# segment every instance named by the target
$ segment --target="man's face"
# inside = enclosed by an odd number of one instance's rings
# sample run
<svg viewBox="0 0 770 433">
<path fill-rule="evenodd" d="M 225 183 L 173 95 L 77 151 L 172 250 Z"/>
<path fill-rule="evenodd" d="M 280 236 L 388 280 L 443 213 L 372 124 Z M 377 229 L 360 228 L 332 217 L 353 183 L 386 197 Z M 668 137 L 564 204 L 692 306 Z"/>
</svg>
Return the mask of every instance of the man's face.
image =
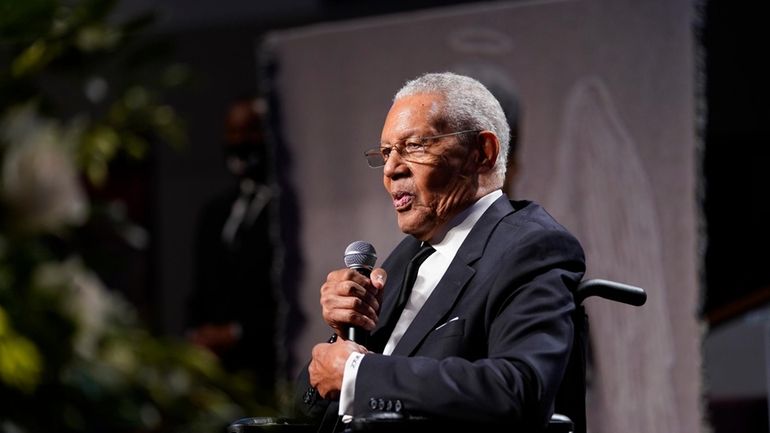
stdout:
<svg viewBox="0 0 770 433">
<path fill-rule="evenodd" d="M 422 240 L 430 240 L 448 220 L 472 203 L 478 190 L 477 166 L 478 152 L 460 144 L 458 135 L 426 141 L 425 155 L 419 162 L 407 161 L 394 150 L 390 155 L 383 169 L 383 180 L 385 188 L 391 196 L 401 231 Z M 439 128 L 442 103 L 441 97 L 433 94 L 418 94 L 401 98 L 394 102 L 386 118 L 381 137 L 381 146 L 392 146 L 411 138 L 432 136 L 454 132 Z"/>
<path fill-rule="evenodd" d="M 261 120 L 250 101 L 243 101 L 233 105 L 227 114 L 225 121 L 224 140 L 224 149 L 227 168 L 237 178 L 249 177 L 259 181 L 263 177 L 265 153 Z"/>
</svg>

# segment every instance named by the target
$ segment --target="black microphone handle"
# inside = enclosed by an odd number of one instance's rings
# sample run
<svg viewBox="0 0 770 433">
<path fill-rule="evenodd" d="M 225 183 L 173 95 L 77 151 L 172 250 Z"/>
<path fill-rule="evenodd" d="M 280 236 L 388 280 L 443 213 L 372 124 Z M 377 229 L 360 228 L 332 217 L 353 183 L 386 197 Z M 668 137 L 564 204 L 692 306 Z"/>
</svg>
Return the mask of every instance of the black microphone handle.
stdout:
<svg viewBox="0 0 770 433">
<path fill-rule="evenodd" d="M 347 339 L 348 340 L 355 342 L 359 344 L 365 344 L 368 336 L 368 332 L 360 327 L 351 326 L 346 329 Z M 357 267 L 350 268 L 369 278 L 371 274 L 371 269 L 367 267 L 362 267 Z"/>
</svg>

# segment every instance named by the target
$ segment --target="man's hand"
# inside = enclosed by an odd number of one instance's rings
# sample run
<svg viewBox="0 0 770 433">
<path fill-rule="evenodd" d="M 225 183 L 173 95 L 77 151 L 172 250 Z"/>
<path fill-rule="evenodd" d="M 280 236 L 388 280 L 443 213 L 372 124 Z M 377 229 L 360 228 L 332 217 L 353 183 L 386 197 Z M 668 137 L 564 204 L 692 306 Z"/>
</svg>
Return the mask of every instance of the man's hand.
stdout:
<svg viewBox="0 0 770 433">
<path fill-rule="evenodd" d="M 329 399 L 338 397 L 341 389 L 344 370 L 346 361 L 351 353 L 356 352 L 363 353 L 367 352 L 366 348 L 351 341 L 339 339 L 334 343 L 323 343 L 315 345 L 312 351 L 312 358 L 308 368 L 310 384 L 316 389 L 321 397 Z"/>
<path fill-rule="evenodd" d="M 383 287 L 386 279 L 386 272 L 380 268 L 375 268 L 371 274 L 371 279 L 351 269 L 341 269 L 329 273 L 326 281 L 321 288 L 320 302 L 322 307 L 322 314 L 325 321 L 340 336 L 344 336 L 344 329 L 350 326 L 355 326 L 370 331 L 374 328 L 377 322 Z"/>
</svg>

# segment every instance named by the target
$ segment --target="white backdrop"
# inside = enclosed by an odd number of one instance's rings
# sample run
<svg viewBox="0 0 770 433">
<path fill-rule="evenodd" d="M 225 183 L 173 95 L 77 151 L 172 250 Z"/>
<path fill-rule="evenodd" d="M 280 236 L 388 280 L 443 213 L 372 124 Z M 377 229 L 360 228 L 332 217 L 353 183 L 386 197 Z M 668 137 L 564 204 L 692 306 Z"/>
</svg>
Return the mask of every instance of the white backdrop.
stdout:
<svg viewBox="0 0 770 433">
<path fill-rule="evenodd" d="M 381 171 L 367 168 L 362 151 L 376 144 L 393 94 L 405 81 L 424 72 L 452 70 L 473 75 L 499 91 L 517 94 L 521 106 L 520 173 L 514 187 L 516 197 L 539 201 L 584 242 L 590 277 L 610 278 L 646 288 L 650 301 L 639 309 L 606 302 L 588 301 L 595 364 L 589 396 L 589 429 L 593 432 L 701 432 L 700 328 L 696 320 L 698 290 L 697 214 L 694 59 L 691 4 L 684 0 L 574 0 L 479 4 L 310 27 L 272 33 L 261 49 L 271 68 L 267 78 L 276 97 L 282 126 L 280 134 L 293 163 L 284 172 L 297 191 L 300 214 L 299 235 L 305 267 L 301 288 L 303 304 L 310 321 L 295 350 L 308 355 L 313 344 L 327 339 L 329 330 L 321 320 L 317 293 L 329 270 L 342 267 L 342 253 L 349 242 L 360 239 L 372 242 L 383 259 L 401 238 L 391 204 L 381 184 Z"/>
</svg>

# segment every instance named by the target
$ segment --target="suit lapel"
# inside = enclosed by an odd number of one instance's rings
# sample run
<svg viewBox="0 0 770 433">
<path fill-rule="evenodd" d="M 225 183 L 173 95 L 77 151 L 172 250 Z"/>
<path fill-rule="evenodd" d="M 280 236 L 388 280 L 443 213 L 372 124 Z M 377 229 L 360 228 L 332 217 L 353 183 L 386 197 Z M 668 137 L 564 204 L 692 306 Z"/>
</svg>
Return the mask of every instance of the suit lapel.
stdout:
<svg viewBox="0 0 770 433">
<path fill-rule="evenodd" d="M 447 313 L 452 307 L 468 281 L 476 273 L 473 268 L 465 264 L 456 264 L 454 260 L 449 268 L 423 306 L 393 351 L 392 355 L 411 355 L 414 350 Z"/>
<path fill-rule="evenodd" d="M 512 212 L 513 208 L 507 198 L 503 196 L 494 202 L 475 225 L 459 249 L 452 262 L 434 290 L 425 303 L 394 350 L 393 355 L 411 356 L 416 348 L 450 311 L 466 285 L 475 273 L 475 269 L 472 265 L 483 253 L 489 238 L 497 225 L 505 216 Z M 390 299 L 390 306 L 392 310 L 394 300 Z"/>
</svg>

